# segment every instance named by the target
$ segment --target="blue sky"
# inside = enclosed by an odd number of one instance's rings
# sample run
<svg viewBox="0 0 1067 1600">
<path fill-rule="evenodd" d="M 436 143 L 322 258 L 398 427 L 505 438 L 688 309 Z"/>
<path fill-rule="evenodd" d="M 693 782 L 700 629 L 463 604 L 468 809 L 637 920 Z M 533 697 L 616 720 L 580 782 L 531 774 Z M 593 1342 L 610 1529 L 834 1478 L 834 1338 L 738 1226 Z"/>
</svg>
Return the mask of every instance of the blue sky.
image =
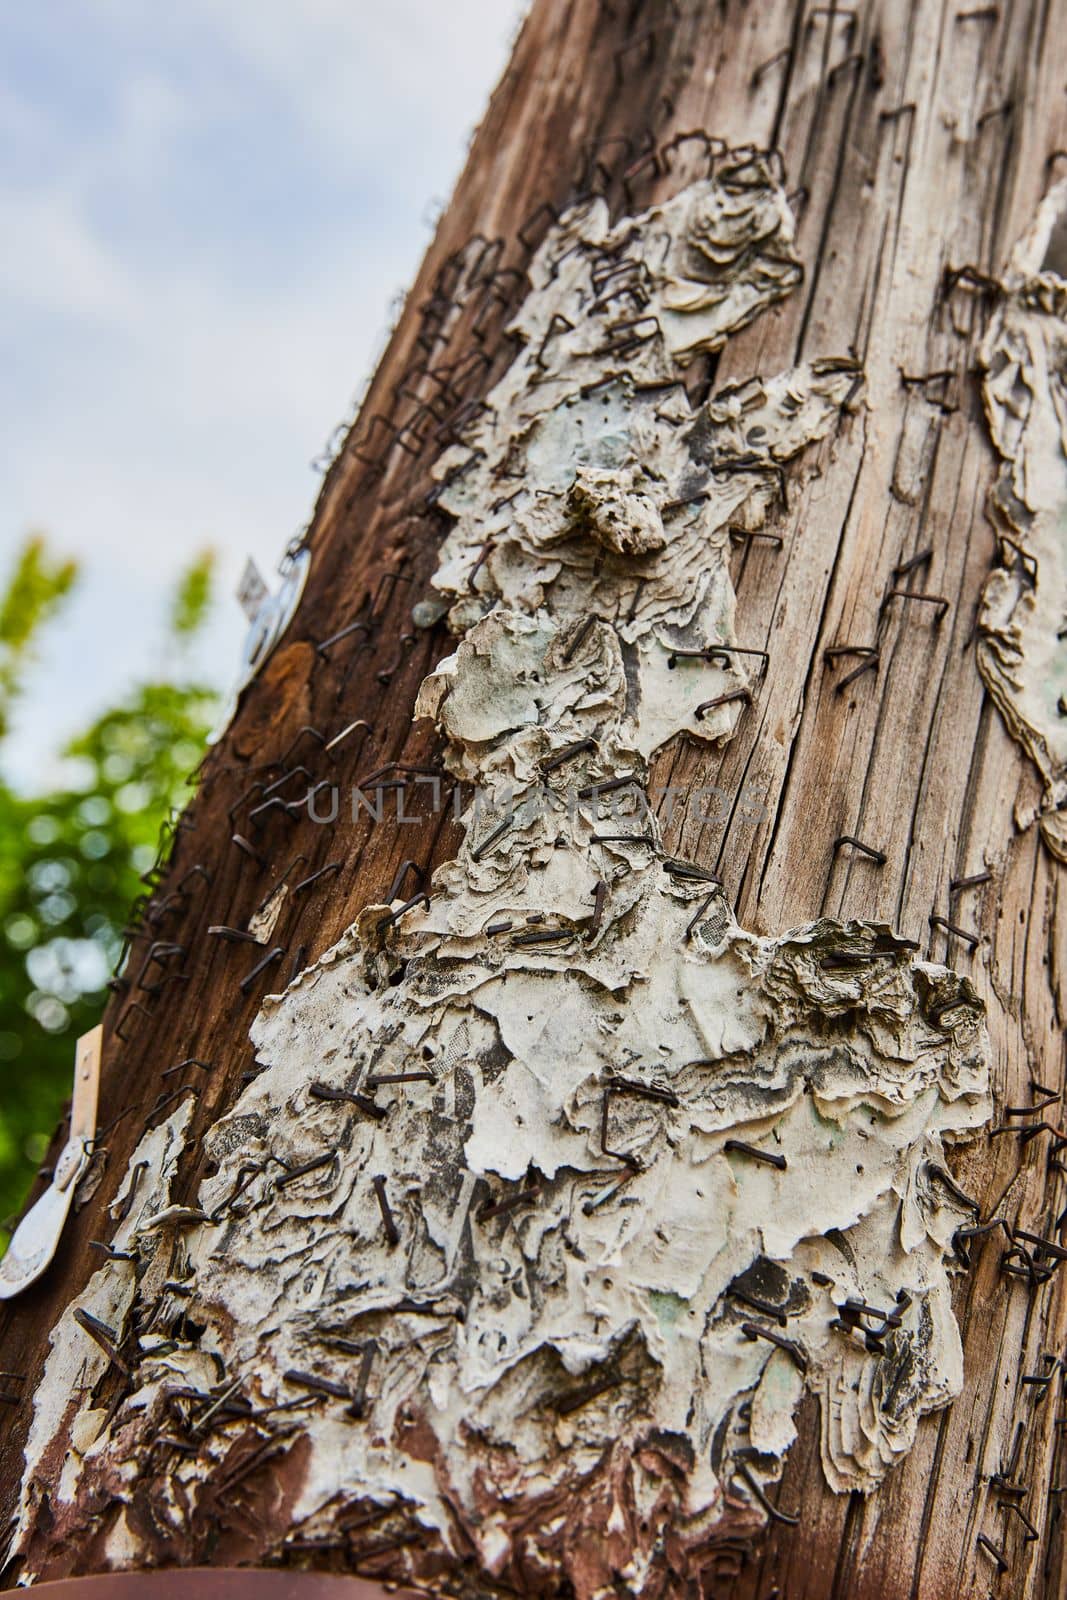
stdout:
<svg viewBox="0 0 1067 1600">
<path fill-rule="evenodd" d="M 0 558 L 4 568 L 26 532 L 38 528 L 83 567 L 76 595 L 48 631 L 4 756 L 5 771 L 26 787 L 50 781 L 57 747 L 130 683 L 159 669 L 167 598 L 177 572 L 207 543 L 219 553 L 220 598 L 194 663 L 202 675 L 224 685 L 235 667 L 244 625 L 232 593 L 247 554 L 271 577 L 284 545 L 308 515 L 319 482 L 309 468 L 373 363 L 395 294 L 409 283 L 429 237 L 432 215 L 459 173 L 468 138 L 500 73 L 524 5 L 516 0 L 186 0 L 178 8 L 129 0 L 41 0 L 0 10 Z"/>
</svg>

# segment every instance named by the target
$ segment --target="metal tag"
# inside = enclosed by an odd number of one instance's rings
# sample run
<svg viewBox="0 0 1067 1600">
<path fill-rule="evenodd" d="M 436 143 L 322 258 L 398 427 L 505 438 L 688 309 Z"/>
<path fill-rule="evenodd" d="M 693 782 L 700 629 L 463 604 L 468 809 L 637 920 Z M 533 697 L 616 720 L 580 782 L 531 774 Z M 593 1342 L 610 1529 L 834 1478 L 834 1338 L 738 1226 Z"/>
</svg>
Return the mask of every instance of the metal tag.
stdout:
<svg viewBox="0 0 1067 1600">
<path fill-rule="evenodd" d="M 249 622 L 252 623 L 269 593 L 269 589 L 254 560 L 249 556 L 236 591 L 236 597 Z"/>
<path fill-rule="evenodd" d="M 69 1137 L 55 1165 L 52 1182 L 19 1223 L 0 1264 L 0 1299 L 12 1298 L 43 1274 L 55 1254 L 77 1184 L 89 1164 L 96 1123 L 103 1026 L 97 1026 L 77 1042 Z"/>
</svg>

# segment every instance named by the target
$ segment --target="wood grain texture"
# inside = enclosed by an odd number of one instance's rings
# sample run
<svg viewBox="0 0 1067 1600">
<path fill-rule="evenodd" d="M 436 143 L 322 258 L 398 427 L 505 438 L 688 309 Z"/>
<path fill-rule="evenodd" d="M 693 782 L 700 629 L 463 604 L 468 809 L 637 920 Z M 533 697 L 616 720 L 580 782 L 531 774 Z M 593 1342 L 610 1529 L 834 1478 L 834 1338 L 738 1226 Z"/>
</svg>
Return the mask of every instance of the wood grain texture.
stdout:
<svg viewBox="0 0 1067 1600">
<path fill-rule="evenodd" d="M 127 968 L 131 987 L 109 1007 L 101 1105 L 108 1165 L 97 1193 L 73 1219 L 50 1275 L 0 1314 L 0 1368 L 23 1373 L 31 1396 L 55 1319 L 90 1275 L 125 1161 L 160 1099 L 188 1083 L 199 1093 L 193 1128 L 201 1134 L 233 1100 L 252 1061 L 247 1030 L 268 987 L 328 947 L 366 904 L 380 902 L 406 858 L 428 869 L 454 851 L 454 825 L 415 790 L 407 806 L 419 826 L 352 821 L 345 803 L 332 827 L 276 811 L 249 823 L 283 756 L 345 786 L 390 762 L 426 766 L 435 754 L 427 725 L 410 723 L 416 686 L 450 644 L 442 628 L 416 633 L 409 617 L 433 570 L 446 519 L 425 503 L 433 461 L 463 413 L 508 365 L 507 314 L 522 295 L 521 270 L 553 207 L 592 184 L 622 210 L 658 199 L 705 169 L 701 140 L 672 141 L 689 130 L 781 149 L 798 210 L 805 285 L 734 340 L 705 380 L 718 386 L 822 355 L 855 353 L 866 367 L 868 405 L 791 475 L 781 546 L 740 544 L 735 564 L 740 642 L 770 652 L 767 674 L 735 740 L 715 755 L 678 740 L 661 755 L 652 783 L 676 789 L 666 845 L 723 874 L 742 924 L 765 934 L 826 914 L 880 918 L 970 975 L 989 1009 L 998 1107 L 1028 1103 L 1031 1079 L 1064 1088 L 1062 873 L 1031 828 L 1015 827 L 1039 791 L 1036 777 L 987 698 L 974 663 L 974 610 L 996 551 L 984 504 L 995 470 L 972 370 L 986 311 L 981 294 L 943 291 L 945 268 L 967 264 L 996 275 L 1047 186 L 1049 160 L 1067 139 L 1067 3 L 1055 0 L 989 6 L 896 0 L 844 9 L 788 0 L 710 5 L 704 0 L 537 0 L 352 432 L 327 473 L 308 536 L 314 559 L 305 599 L 270 672 L 248 690 L 229 736 L 210 754 Z M 738 1578 L 714 1590 L 735 1600 L 1063 1595 L 1061 1383 L 1025 1384 L 1065 1349 L 1062 1275 L 1035 1288 L 1002 1272 L 1003 1236 L 978 1241 L 956 1300 L 965 1340 L 965 1390 L 949 1410 L 922 1424 L 913 1453 L 870 1501 L 833 1497 L 822 1482 L 815 1410 L 806 1411 L 780 1494 L 800 1525 L 774 1529 Z M 956 1176 L 990 1216 L 1045 1234 L 1067 1202 L 1044 1139 L 983 1138 L 960 1161 Z M 242 988 L 261 953 L 207 934 L 212 924 L 243 928 L 282 871 L 295 883 L 336 862 L 338 869 L 288 900 L 272 938 L 281 960 Z M 132 986 L 153 937 L 182 943 L 186 978 L 154 996 Z M 13 1506 L 30 1407 L 6 1408 L 0 1472 L 5 1517 Z M 940 625 L 930 605 L 884 600 L 896 567 L 929 548 L 933 555 L 904 582 L 951 602 Z M 760 800 L 707 823 L 685 795 L 710 785 Z M 862 658 L 825 663 L 827 646 L 878 644 L 880 662 L 838 695 L 836 685 Z M 988 1482 L 999 1470 L 1026 1490 L 1020 1504 L 1038 1539 Z M 980 935 L 977 951 L 928 925 L 933 912 Z M 222 1523 L 215 1560 L 240 1559 L 242 1536 Z M 885 866 L 833 844 L 852 833 L 886 855 Z M 358 718 L 368 721 L 327 756 L 307 725 L 329 740 Z M 189 1200 L 203 1174 L 195 1159 L 184 1166 L 176 1199 Z M 70 1552 L 54 1571 L 92 1570 L 92 1548 Z M 701 700 L 698 667 L 679 674 L 679 693 Z M 319 654 L 313 646 L 360 619 L 366 626 Z M 990 882 L 953 895 L 949 882 L 988 870 Z M 935 385 L 902 383 L 902 374 L 952 373 Z M 1002 1553 L 1009 1569 L 1001 1578 L 980 1534 Z M 211 1064 L 162 1075 L 189 1056 Z M 266 868 L 230 842 L 246 836 Z"/>
</svg>

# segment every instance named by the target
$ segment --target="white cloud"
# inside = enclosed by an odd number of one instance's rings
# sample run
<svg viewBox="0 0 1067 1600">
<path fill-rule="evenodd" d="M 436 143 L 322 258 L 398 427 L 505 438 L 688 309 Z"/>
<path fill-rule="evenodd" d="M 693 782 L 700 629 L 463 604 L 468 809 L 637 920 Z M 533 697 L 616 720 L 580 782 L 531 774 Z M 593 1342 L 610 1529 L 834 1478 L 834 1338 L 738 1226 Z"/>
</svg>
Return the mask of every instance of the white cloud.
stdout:
<svg viewBox="0 0 1067 1600">
<path fill-rule="evenodd" d="M 0 227 L 3 231 L 4 247 L 0 252 L 0 320 L 10 330 L 27 310 L 49 312 L 64 323 L 81 318 L 91 322 L 126 323 L 138 297 L 137 281 L 93 229 L 82 212 L 78 197 L 65 187 L 34 190 L 7 185 L 0 190 Z"/>
<path fill-rule="evenodd" d="M 210 0 L 187 0 L 183 21 L 214 32 L 221 45 L 283 98 L 294 118 L 322 137 L 328 148 L 344 159 L 355 153 L 407 161 L 417 156 L 422 134 L 436 128 L 458 142 L 457 132 L 475 123 L 503 65 L 521 7 L 498 0 L 450 0 L 448 6 L 425 0 L 304 0 L 296 27 L 291 0 L 231 0 L 223 7 Z M 465 115 L 457 120 L 455 107 L 465 108 Z"/>
<path fill-rule="evenodd" d="M 85 591 L 53 634 L 6 756 L 23 775 L 145 662 L 161 619 L 165 586 L 207 538 L 220 548 L 231 585 L 248 549 L 267 569 L 313 505 L 317 481 L 307 469 L 364 378 L 395 290 L 410 280 L 425 244 L 427 202 L 447 192 L 462 162 L 464 143 L 503 67 L 520 0 L 394 0 L 387 6 L 365 0 L 185 0 L 183 7 L 145 9 L 139 0 L 53 0 L 53 5 L 0 14 L 0 134 L 8 134 L 0 161 L 0 339 L 9 381 L 0 408 L 0 467 L 6 487 L 0 543 L 12 546 L 29 526 L 41 526 L 88 569 Z M 234 607 L 212 632 L 203 665 L 220 677 L 235 654 L 242 624 Z"/>
</svg>

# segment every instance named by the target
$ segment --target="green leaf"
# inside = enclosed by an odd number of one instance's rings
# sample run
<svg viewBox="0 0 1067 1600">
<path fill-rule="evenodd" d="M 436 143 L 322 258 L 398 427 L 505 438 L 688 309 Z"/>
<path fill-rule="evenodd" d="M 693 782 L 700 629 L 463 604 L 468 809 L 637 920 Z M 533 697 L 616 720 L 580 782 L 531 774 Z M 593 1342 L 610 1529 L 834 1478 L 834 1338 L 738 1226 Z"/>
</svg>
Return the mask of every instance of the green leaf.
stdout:
<svg viewBox="0 0 1067 1600">
<path fill-rule="evenodd" d="M 216 556 L 213 550 L 205 548 L 181 576 L 174 595 L 171 616 L 171 632 L 179 639 L 187 640 L 197 632 L 204 622 L 212 600 L 213 579 Z"/>
<path fill-rule="evenodd" d="M 17 555 L 5 590 L 0 597 L 0 740 L 7 733 L 12 707 L 20 688 L 22 678 L 41 628 L 54 613 L 75 582 L 78 570 L 75 562 L 51 557 L 43 535 L 30 535 Z"/>
<path fill-rule="evenodd" d="M 76 762 L 68 787 L 28 798 L 0 782 L 0 1223 L 19 1208 L 71 1090 L 75 1039 L 98 1021 L 107 997 L 106 980 L 121 952 L 134 900 L 146 891 L 140 875 L 169 847 L 173 820 L 189 800 L 188 775 L 199 760 L 218 705 L 213 689 L 195 682 L 154 682 L 140 685 L 71 741 L 64 752 Z M 5 612 L 11 611 L 10 630 L 28 640 L 24 605 L 35 605 L 40 620 L 45 593 L 58 599 L 60 568 L 49 567 L 42 548 L 19 563 L 19 582 L 29 601 L 0 604 L 0 643 Z M 198 594 L 209 583 L 210 565 L 203 557 L 195 565 Z M 192 616 L 201 602 L 193 593 L 185 609 Z"/>
</svg>

